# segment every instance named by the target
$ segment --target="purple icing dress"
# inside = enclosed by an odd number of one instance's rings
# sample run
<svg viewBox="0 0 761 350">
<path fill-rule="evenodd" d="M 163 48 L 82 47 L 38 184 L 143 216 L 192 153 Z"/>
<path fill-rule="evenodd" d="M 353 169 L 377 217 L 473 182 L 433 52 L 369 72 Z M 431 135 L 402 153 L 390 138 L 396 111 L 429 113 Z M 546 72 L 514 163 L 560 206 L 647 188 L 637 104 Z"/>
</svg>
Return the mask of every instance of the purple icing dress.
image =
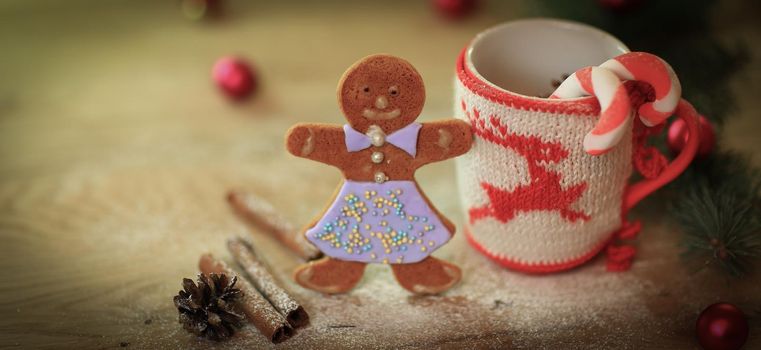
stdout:
<svg viewBox="0 0 761 350">
<path fill-rule="evenodd" d="M 337 259 L 370 263 L 389 263 L 394 264 L 419 262 L 427 257 L 451 238 L 451 234 L 424 199 L 414 181 L 387 181 L 382 173 L 381 180 L 375 182 L 345 181 L 336 199 L 319 222 L 306 232 L 306 237 L 326 255 Z M 388 136 L 382 135 L 383 142 L 388 142 L 402 149 L 414 157 L 416 152 L 417 137 L 421 124 L 414 123 Z M 344 128 L 347 148 L 351 153 L 374 145 L 372 136 L 361 134 L 347 125 Z"/>
</svg>

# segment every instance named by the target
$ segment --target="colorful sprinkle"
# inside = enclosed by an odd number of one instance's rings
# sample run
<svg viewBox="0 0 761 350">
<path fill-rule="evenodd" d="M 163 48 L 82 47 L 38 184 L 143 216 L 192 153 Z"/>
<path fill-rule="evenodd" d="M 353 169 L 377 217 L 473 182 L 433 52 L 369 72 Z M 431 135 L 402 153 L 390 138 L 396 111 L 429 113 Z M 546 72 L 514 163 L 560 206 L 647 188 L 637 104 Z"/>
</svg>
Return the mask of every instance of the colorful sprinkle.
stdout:
<svg viewBox="0 0 761 350">
<path fill-rule="evenodd" d="M 435 229 L 434 225 L 429 223 L 429 217 L 410 215 L 405 213 L 401 188 L 385 191 L 380 196 L 377 191 L 371 190 L 364 191 L 359 194 L 350 193 L 342 196 L 338 217 L 329 222 L 322 224 L 320 231 L 316 232 L 313 237 L 325 242 L 331 247 L 343 250 L 348 254 L 360 256 L 367 254 L 369 258 L 375 261 L 382 258 L 384 263 L 388 263 L 390 258 L 397 263 L 404 261 L 405 253 L 417 246 L 421 252 L 427 252 L 437 244 L 432 240 L 427 241 L 427 248 L 423 239 L 418 238 Z M 393 217 L 386 220 L 372 221 L 373 224 L 363 222 L 363 216 L 369 214 L 373 216 L 386 216 L 393 213 Z M 374 229 L 373 225 L 381 226 Z M 421 221 L 426 224 L 419 224 Z"/>
</svg>

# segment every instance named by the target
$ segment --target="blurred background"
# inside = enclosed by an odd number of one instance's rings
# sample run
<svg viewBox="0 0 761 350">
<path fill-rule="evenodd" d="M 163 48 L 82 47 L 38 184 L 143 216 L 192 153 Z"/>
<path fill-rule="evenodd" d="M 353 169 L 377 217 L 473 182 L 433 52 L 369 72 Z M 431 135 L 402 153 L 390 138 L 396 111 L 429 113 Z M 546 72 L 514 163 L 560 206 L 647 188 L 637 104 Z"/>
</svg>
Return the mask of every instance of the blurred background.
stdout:
<svg viewBox="0 0 761 350">
<path fill-rule="evenodd" d="M 538 16 L 557 17 L 581 21 L 602 28 L 623 40 L 631 49 L 655 53 L 673 64 L 683 83 L 685 96 L 720 128 L 729 113 L 739 117 L 751 113 L 753 98 L 744 99 L 737 95 L 752 95 L 759 77 L 757 61 L 759 30 L 756 19 L 759 7 L 756 1 L 723 1 L 589 0 L 570 3 L 550 0 L 528 1 L 319 1 L 251 2 L 230 0 L 137 2 L 39 1 L 8 1 L 0 3 L 2 51 L 0 103 L 2 110 L 3 174 L 33 171 L 30 158 L 17 156 L 19 148 L 33 154 L 48 154 L 49 161 L 67 167 L 104 162 L 131 162 L 144 151 L 161 152 L 172 146 L 170 140 L 197 119 L 219 121 L 210 128 L 223 128 L 230 123 L 253 126 L 270 117 L 276 124 L 283 114 L 306 120 L 340 120 L 334 96 L 335 82 L 348 65 L 368 53 L 389 52 L 409 59 L 421 71 L 430 89 L 425 115 L 449 115 L 453 61 L 460 49 L 477 33 L 493 25 L 513 19 Z M 258 82 L 257 92 L 243 103 L 233 104 L 218 94 L 209 73 L 216 59 L 235 54 L 253 64 Z M 80 132 L 108 133 L 118 127 L 136 127 L 147 120 L 156 124 L 142 129 L 139 141 L 103 137 L 97 147 L 90 147 L 86 160 L 51 147 L 63 139 L 85 141 Z M 739 145 L 753 134 L 739 121 L 728 126 L 739 133 L 729 141 Z M 183 150 L 184 157 L 202 156 L 209 146 L 198 143 L 198 148 Z M 110 147 L 122 147 L 133 146 L 114 159 Z M 315 106 L 324 106 L 327 115 L 313 115 Z"/>
<path fill-rule="evenodd" d="M 355 61 L 371 53 L 388 53 L 406 58 L 421 72 L 428 90 L 422 121 L 452 116 L 454 62 L 461 49 L 480 31 L 509 20 L 532 17 L 555 17 L 585 22 L 612 33 L 634 50 L 658 54 L 672 65 L 682 81 L 684 97 L 693 102 L 717 136 L 706 152 L 708 160 L 692 167 L 691 173 L 638 214 L 662 222 L 660 210 L 682 201 L 679 193 L 697 183 L 707 188 L 726 178 L 727 173 L 705 171 L 731 161 L 745 174 L 760 166 L 761 92 L 761 3 L 753 0 L 586 0 L 480 1 L 464 0 L 304 1 L 180 0 L 152 1 L 38 1 L 3 0 L 0 6 L 0 275 L 0 347 L 41 347 L 212 346 L 189 342 L 178 326 L 170 300 L 184 276 L 194 276 L 198 254 L 207 250 L 224 252 L 224 239 L 231 233 L 245 234 L 248 230 L 231 215 L 222 196 L 229 188 L 241 187 L 267 198 L 298 224 L 305 223 L 324 203 L 341 177 L 335 170 L 289 157 L 283 149 L 283 134 L 296 121 L 343 123 L 334 92 L 340 75 Z M 443 213 L 462 223 L 459 205 L 452 194 L 452 165 L 444 162 L 421 169 L 418 178 Z M 678 267 L 684 224 L 664 222 L 665 242 L 658 254 L 669 256 Z M 718 276 L 735 276 L 754 272 L 752 263 L 721 260 Z M 284 252 L 273 248 L 270 258 L 285 278 L 296 262 Z M 460 235 L 441 253 L 462 260 L 466 247 Z M 692 334 L 680 329 L 666 332 L 662 340 L 684 346 Z M 745 179 L 731 193 L 751 193 L 750 202 L 758 203 L 756 182 Z M 746 281 L 741 300 L 750 300 L 759 289 Z M 750 316 L 761 312 L 761 306 L 751 302 Z M 638 339 L 636 329 L 623 339 Z M 676 207 L 677 213 L 701 213 Z M 707 293 L 695 303 L 713 300 Z M 524 344 L 543 338 L 534 334 Z M 444 336 L 446 329 L 430 335 Z M 161 328 L 145 328 L 152 322 Z"/>
</svg>

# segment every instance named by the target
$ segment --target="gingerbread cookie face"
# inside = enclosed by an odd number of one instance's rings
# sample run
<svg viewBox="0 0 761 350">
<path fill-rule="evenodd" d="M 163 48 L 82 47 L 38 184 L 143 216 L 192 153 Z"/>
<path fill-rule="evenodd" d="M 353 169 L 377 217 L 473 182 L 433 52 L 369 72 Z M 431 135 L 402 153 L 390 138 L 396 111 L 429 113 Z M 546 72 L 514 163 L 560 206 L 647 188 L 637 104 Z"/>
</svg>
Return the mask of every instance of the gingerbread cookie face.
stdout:
<svg viewBox="0 0 761 350">
<path fill-rule="evenodd" d="M 419 115 L 422 110 L 425 99 L 425 90 L 422 78 L 411 64 L 400 58 L 387 55 L 373 55 L 360 60 L 347 70 L 339 83 L 338 96 L 340 107 L 351 126 L 358 131 L 364 132 L 372 125 L 377 125 L 388 133 L 401 128 L 413 122 Z"/>
</svg>

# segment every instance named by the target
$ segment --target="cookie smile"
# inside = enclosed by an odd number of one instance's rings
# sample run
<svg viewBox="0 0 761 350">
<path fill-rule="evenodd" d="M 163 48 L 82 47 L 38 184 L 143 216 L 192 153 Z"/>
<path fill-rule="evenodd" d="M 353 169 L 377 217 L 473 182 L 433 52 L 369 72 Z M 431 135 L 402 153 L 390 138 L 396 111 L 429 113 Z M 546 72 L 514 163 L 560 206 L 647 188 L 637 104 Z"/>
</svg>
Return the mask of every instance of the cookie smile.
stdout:
<svg viewBox="0 0 761 350">
<path fill-rule="evenodd" d="M 365 118 L 371 120 L 386 120 L 393 119 L 399 116 L 401 112 L 399 108 L 389 111 L 385 112 L 367 108 L 363 110 L 362 115 Z"/>
</svg>

